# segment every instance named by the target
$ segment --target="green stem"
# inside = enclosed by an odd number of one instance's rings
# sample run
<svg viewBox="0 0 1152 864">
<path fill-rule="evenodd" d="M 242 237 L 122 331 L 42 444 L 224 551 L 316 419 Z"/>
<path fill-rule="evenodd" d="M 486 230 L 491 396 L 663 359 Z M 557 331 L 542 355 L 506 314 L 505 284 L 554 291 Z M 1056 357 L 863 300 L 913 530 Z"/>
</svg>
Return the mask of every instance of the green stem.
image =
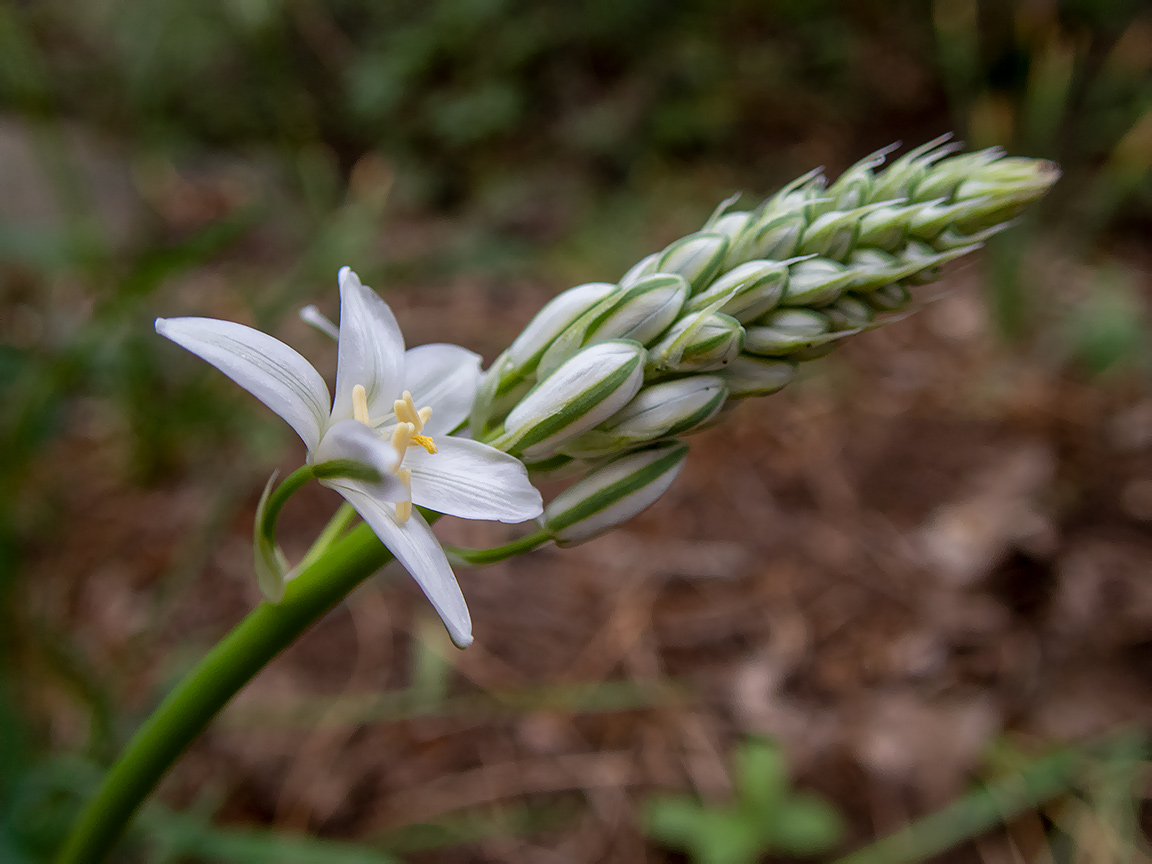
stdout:
<svg viewBox="0 0 1152 864">
<path fill-rule="evenodd" d="M 263 511 L 260 528 L 261 533 L 274 545 L 275 541 L 275 528 L 279 513 L 290 497 L 308 482 L 316 476 L 311 465 L 304 465 L 292 472 L 270 495 Z"/>
<path fill-rule="evenodd" d="M 544 528 L 501 546 L 484 549 L 474 549 L 454 546 L 450 544 L 441 544 L 449 557 L 470 565 L 479 566 L 498 562 L 534 550 L 552 538 Z"/>
<path fill-rule="evenodd" d="M 288 583 L 283 601 L 277 604 L 262 603 L 225 636 L 184 678 L 137 731 L 80 814 L 56 860 L 56 864 L 98 864 L 119 837 L 130 818 L 174 762 L 226 704 L 263 667 L 364 580 L 392 558 L 368 527 L 362 523 L 346 536 L 332 543 L 324 554 Z"/>
</svg>

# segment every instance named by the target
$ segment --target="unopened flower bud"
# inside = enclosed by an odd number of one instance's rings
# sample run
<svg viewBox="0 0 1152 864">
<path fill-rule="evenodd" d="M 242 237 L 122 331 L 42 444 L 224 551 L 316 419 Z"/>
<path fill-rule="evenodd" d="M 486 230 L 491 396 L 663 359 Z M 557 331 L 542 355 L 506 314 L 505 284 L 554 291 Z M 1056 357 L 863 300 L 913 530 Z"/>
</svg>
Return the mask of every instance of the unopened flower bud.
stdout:
<svg viewBox="0 0 1152 864">
<path fill-rule="evenodd" d="M 555 453 L 557 445 L 601 423 L 625 406 L 641 387 L 646 351 L 638 343 L 625 340 L 611 340 L 586 347 L 563 363 L 535 386 L 508 415 L 504 425 L 505 433 L 492 444 L 507 452 L 537 461 Z"/>
<path fill-rule="evenodd" d="M 794 379 L 796 372 L 795 364 L 784 360 L 774 359 L 746 354 L 741 354 L 725 369 L 717 374 L 728 383 L 730 399 L 769 395 L 782 389 Z"/>
<path fill-rule="evenodd" d="M 831 323 L 832 330 L 836 332 L 860 330 L 870 325 L 875 317 L 875 311 L 866 303 L 854 295 L 845 295 L 834 304 L 821 310 Z"/>
<path fill-rule="evenodd" d="M 562 332 L 545 351 L 538 365 L 539 375 L 547 375 L 578 350 L 589 345 L 614 339 L 624 339 L 646 344 L 654 340 L 672 324 L 680 313 L 689 292 L 687 280 L 678 274 L 658 273 L 640 279 L 597 304 Z"/>
<path fill-rule="evenodd" d="M 616 285 L 600 282 L 581 285 L 569 289 L 556 296 L 542 308 L 507 350 L 511 367 L 523 375 L 532 373 L 546 350 L 559 335 L 583 314 L 618 289 Z"/>
<path fill-rule="evenodd" d="M 742 234 L 734 238 L 725 266 L 730 268 L 750 260 L 782 260 L 793 256 L 808 222 L 801 204 L 785 210 L 767 209 L 751 222 Z"/>
<path fill-rule="evenodd" d="M 852 253 L 847 263 L 853 273 L 853 279 L 849 288 L 852 292 L 865 293 L 900 280 L 916 272 L 922 266 L 918 263 L 899 260 L 896 256 L 878 249 L 868 248 L 861 248 Z"/>
<path fill-rule="evenodd" d="M 824 343 L 831 328 L 829 320 L 818 312 L 808 309 L 780 309 L 766 314 L 757 324 L 745 327 L 745 342 L 744 349 L 747 353 L 765 356 L 784 356 L 811 345 Z"/>
<path fill-rule="evenodd" d="M 883 171 L 877 175 L 868 200 L 872 202 L 909 198 L 923 179 L 928 175 L 929 170 L 934 163 L 954 153 L 961 145 L 947 140 L 952 136 L 947 134 L 911 150 L 896 159 Z"/>
<path fill-rule="evenodd" d="M 723 368 L 739 353 L 743 345 L 744 330 L 740 323 L 730 316 L 705 310 L 686 315 L 678 321 L 662 340 L 650 349 L 646 373 L 651 376 L 669 372 L 702 372 Z"/>
<path fill-rule="evenodd" d="M 836 300 L 853 281 L 854 275 L 852 270 L 837 262 L 824 258 L 814 258 L 798 262 L 791 267 L 787 285 L 784 296 L 780 302 L 781 306 L 809 307 L 826 305 Z"/>
<path fill-rule="evenodd" d="M 545 508 L 541 521 L 560 546 L 572 546 L 599 536 L 641 512 L 663 495 L 681 470 L 688 453 L 688 445 L 672 440 L 618 457 L 597 469 L 562 493 Z"/>
<path fill-rule="evenodd" d="M 983 167 L 1004 157 L 1005 153 L 1003 148 L 997 146 L 971 153 L 951 156 L 936 163 L 916 187 L 914 194 L 915 200 L 926 201 L 937 199 L 952 201 L 960 184 L 975 172 Z"/>
<path fill-rule="evenodd" d="M 781 261 L 757 260 L 741 264 L 716 279 L 701 292 L 691 297 L 685 307 L 685 312 L 697 312 L 705 309 L 723 298 L 723 303 L 716 311 L 729 315 L 742 323 L 753 320 L 776 306 L 783 296 L 789 275 L 789 267 Z"/>
<path fill-rule="evenodd" d="M 682 379 L 667 381 L 643 387 L 629 404 L 598 428 L 589 431 L 562 445 L 563 452 L 576 457 L 588 459 L 610 455 L 655 440 L 685 434 L 704 425 L 718 413 L 727 398 L 729 390 L 724 380 L 714 375 L 694 375 Z"/>
<path fill-rule="evenodd" d="M 653 253 L 644 258 L 626 272 L 619 282 L 620 287 L 629 287 L 640 279 L 656 272 L 657 265 L 660 259 L 662 253 Z"/>
<path fill-rule="evenodd" d="M 680 239 L 672 244 L 663 251 L 656 269 L 660 273 L 676 273 L 682 275 L 689 282 L 692 292 L 699 291 L 713 279 L 725 261 L 729 246 L 729 239 L 722 234 L 701 232 Z"/>
<path fill-rule="evenodd" d="M 861 296 L 863 300 L 874 309 L 879 312 L 893 312 L 902 310 L 908 306 L 912 298 L 910 293 L 906 287 L 899 283 L 893 283 Z"/>
</svg>

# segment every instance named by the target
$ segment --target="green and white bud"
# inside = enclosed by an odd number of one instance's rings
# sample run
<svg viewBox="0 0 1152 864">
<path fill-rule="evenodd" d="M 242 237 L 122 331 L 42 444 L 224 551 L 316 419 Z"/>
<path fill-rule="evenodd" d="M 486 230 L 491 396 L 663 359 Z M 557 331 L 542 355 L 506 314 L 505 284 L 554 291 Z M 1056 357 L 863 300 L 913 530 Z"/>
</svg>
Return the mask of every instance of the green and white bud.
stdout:
<svg viewBox="0 0 1152 864">
<path fill-rule="evenodd" d="M 724 380 L 714 375 L 694 375 L 682 379 L 667 381 L 643 387 L 629 404 L 599 427 L 585 433 L 561 446 L 563 453 L 584 459 L 594 459 L 634 448 L 638 445 L 687 433 L 704 425 L 719 412 L 730 392 Z"/>
<path fill-rule="evenodd" d="M 731 268 L 750 260 L 781 260 L 793 257 L 808 222 L 804 213 L 805 205 L 797 204 L 792 209 L 782 210 L 769 209 L 760 214 L 749 225 L 741 235 L 734 239 L 725 266 Z"/>
<path fill-rule="evenodd" d="M 764 396 L 777 392 L 786 386 L 795 378 L 796 364 L 787 361 L 745 354 L 741 354 L 725 369 L 717 374 L 728 383 L 730 400 L 756 396 Z"/>
<path fill-rule="evenodd" d="M 646 351 L 640 344 L 627 340 L 609 340 L 583 348 L 538 383 L 511 411 L 505 421 L 503 435 L 489 443 L 514 455 L 521 455 L 529 461 L 539 461 L 557 452 L 558 445 L 603 422 L 625 406 L 636 394 L 642 383 Z"/>
<path fill-rule="evenodd" d="M 688 284 L 682 276 L 676 274 L 658 273 L 640 279 L 627 288 L 615 292 L 591 308 L 561 333 L 546 350 L 538 365 L 538 374 L 544 377 L 583 347 L 612 339 L 626 339 L 646 344 L 654 340 L 676 320 L 688 295 Z"/>
<path fill-rule="evenodd" d="M 652 253 L 644 258 L 631 268 L 627 272 L 621 279 L 619 283 L 620 287 L 629 287 L 640 279 L 656 272 L 661 255 L 661 253 Z"/>
<path fill-rule="evenodd" d="M 852 331 L 858 331 L 871 325 L 875 317 L 875 311 L 866 303 L 857 297 L 850 295 L 845 295 L 834 304 L 821 310 L 831 323 L 833 332 Z"/>
<path fill-rule="evenodd" d="M 911 303 L 912 297 L 907 288 L 900 283 L 893 283 L 866 294 L 861 299 L 878 312 L 895 312 L 903 310 Z"/>
<path fill-rule="evenodd" d="M 960 149 L 960 144 L 949 141 L 951 134 L 945 134 L 908 152 L 892 162 L 885 170 L 877 174 L 869 198 L 870 202 L 886 201 L 911 198 L 916 189 L 928 174 L 929 170 L 933 164 Z"/>
<path fill-rule="evenodd" d="M 858 247 L 873 247 L 894 254 L 904 246 L 908 237 L 908 220 L 913 216 L 920 205 L 910 205 L 904 206 L 893 203 L 889 203 L 864 215 L 861 220 L 857 243 Z"/>
<path fill-rule="evenodd" d="M 1006 152 L 1002 147 L 994 146 L 977 152 L 951 156 L 937 162 L 917 186 L 913 196 L 919 201 L 928 201 L 936 199 L 951 201 L 955 199 L 955 193 L 962 182 L 988 164 L 1004 158 Z"/>
<path fill-rule="evenodd" d="M 822 344 L 828 340 L 831 324 L 827 317 L 818 312 L 808 309 L 780 309 L 769 313 L 756 324 L 745 327 L 745 337 L 744 352 L 762 356 L 784 356 L 812 345 Z"/>
<path fill-rule="evenodd" d="M 702 372 L 723 368 L 739 354 L 743 346 L 744 330 L 739 321 L 729 315 L 705 310 L 688 314 L 677 321 L 664 337 L 650 349 L 646 373 L 648 377 L 671 372 Z"/>
<path fill-rule="evenodd" d="M 680 441 L 662 443 L 618 457 L 603 465 L 556 497 L 544 510 L 541 523 L 560 546 L 573 546 L 603 534 L 636 515 L 652 504 L 665 493 L 681 470 L 688 454 L 688 446 Z"/>
<path fill-rule="evenodd" d="M 854 274 L 849 290 L 855 293 L 866 293 L 905 278 L 921 269 L 921 263 L 902 261 L 895 256 L 878 249 L 868 248 L 859 248 L 849 257 L 848 264 Z"/>
<path fill-rule="evenodd" d="M 729 240 L 724 234 L 700 232 L 680 239 L 669 246 L 661 254 L 656 270 L 660 273 L 676 273 L 682 275 L 688 281 L 693 293 L 703 288 L 715 277 L 724 263 L 728 252 Z"/>
<path fill-rule="evenodd" d="M 807 307 L 827 305 L 835 301 L 852 282 L 855 277 L 852 269 L 828 258 L 811 258 L 792 265 L 784 295 L 780 302 L 782 307 Z"/>
<path fill-rule="evenodd" d="M 557 295 L 542 308 L 507 350 L 510 367 L 525 375 L 533 372 L 547 349 L 558 336 L 582 315 L 616 291 L 618 286 L 610 283 L 597 282 L 576 286 Z"/>
<path fill-rule="evenodd" d="M 685 307 L 685 312 L 695 312 L 703 310 L 720 300 L 724 301 L 717 311 L 731 316 L 741 323 L 753 320 L 776 306 L 784 294 L 789 276 L 788 262 L 758 260 L 745 263 L 737 266 L 714 281 L 701 292 L 691 297 Z"/>
<path fill-rule="evenodd" d="M 1061 174 L 1060 167 L 1051 161 L 1022 158 L 1003 158 L 983 164 L 961 181 L 955 192 L 955 201 L 982 202 L 966 217 L 957 221 L 956 226 L 961 232 L 972 233 L 1015 217 L 1025 205 L 1042 197 Z"/>
<path fill-rule="evenodd" d="M 846 170 L 822 195 L 828 201 L 819 207 L 820 211 L 837 210 L 843 211 L 858 208 L 865 204 L 875 181 L 874 170 L 883 164 L 888 155 L 900 146 L 892 144 L 878 150 L 858 162 Z"/>
</svg>

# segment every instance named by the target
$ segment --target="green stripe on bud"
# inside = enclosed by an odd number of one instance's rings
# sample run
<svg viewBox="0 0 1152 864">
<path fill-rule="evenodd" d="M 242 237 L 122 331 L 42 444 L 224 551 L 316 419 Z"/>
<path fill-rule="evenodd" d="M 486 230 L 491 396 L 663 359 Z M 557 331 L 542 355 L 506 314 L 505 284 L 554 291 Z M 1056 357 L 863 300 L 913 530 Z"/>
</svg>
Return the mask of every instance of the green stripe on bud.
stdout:
<svg viewBox="0 0 1152 864">
<path fill-rule="evenodd" d="M 850 330 L 857 331 L 867 327 L 872 323 L 875 317 L 875 312 L 869 305 L 859 298 L 849 295 L 842 297 L 834 304 L 821 310 L 830 322 L 833 331 L 838 332 Z"/>
<path fill-rule="evenodd" d="M 644 510 L 664 494 L 681 470 L 688 453 L 688 445 L 674 440 L 623 455 L 603 465 L 563 492 L 547 506 L 541 519 L 542 524 L 560 546 L 572 546 L 601 535 Z"/>
<path fill-rule="evenodd" d="M 556 296 L 542 308 L 507 350 L 511 367 L 523 375 L 532 374 L 546 350 L 559 335 L 582 315 L 617 290 L 617 286 L 611 283 L 585 283 L 569 289 Z"/>
<path fill-rule="evenodd" d="M 650 377 L 670 372 L 701 372 L 722 368 L 738 355 L 743 345 L 744 330 L 739 321 L 729 315 L 705 310 L 683 316 L 657 344 L 650 349 L 646 373 Z"/>
<path fill-rule="evenodd" d="M 776 306 L 784 294 L 789 276 L 789 268 L 785 262 L 758 260 L 740 264 L 714 281 L 701 292 L 691 297 L 685 307 L 685 312 L 695 312 L 703 310 L 719 300 L 724 300 L 717 311 L 731 316 L 741 323 L 753 320 Z"/>
<path fill-rule="evenodd" d="M 783 356 L 809 346 L 825 342 L 831 329 L 831 323 L 826 316 L 809 309 L 780 309 L 769 313 L 759 320 L 758 324 L 745 327 L 745 352 L 763 356 Z"/>
<path fill-rule="evenodd" d="M 796 374 L 796 365 L 791 362 L 746 354 L 741 354 L 723 372 L 717 373 L 728 383 L 730 399 L 769 395 L 782 389 L 794 379 Z"/>
<path fill-rule="evenodd" d="M 631 402 L 598 428 L 591 430 L 564 444 L 561 448 L 566 454 L 585 459 L 599 458 L 633 448 L 637 445 L 686 433 L 704 425 L 720 411 L 729 393 L 728 387 L 724 380 L 714 375 L 694 375 L 686 378 L 658 383 L 642 388 Z"/>
<path fill-rule="evenodd" d="M 669 246 L 661 254 L 656 270 L 660 273 L 674 273 L 682 275 L 688 282 L 693 292 L 699 291 L 715 277 L 724 263 L 729 249 L 729 240 L 724 234 L 699 232 L 680 239 Z"/>
<path fill-rule="evenodd" d="M 786 289 L 780 305 L 786 307 L 798 307 L 821 306 L 834 302 L 853 281 L 855 275 L 851 269 L 835 261 L 825 258 L 813 258 L 801 261 L 791 266 Z"/>
<path fill-rule="evenodd" d="M 583 347 L 614 339 L 625 339 L 647 344 L 654 340 L 676 320 L 689 294 L 689 286 L 684 277 L 677 274 L 657 273 L 640 279 L 625 289 L 620 289 L 594 306 L 562 332 L 546 350 L 538 365 L 538 374 L 544 377 Z"/>
<path fill-rule="evenodd" d="M 505 433 L 491 444 L 514 455 L 523 455 L 530 460 L 540 460 L 555 453 L 558 445 L 603 422 L 626 405 L 641 387 L 646 351 L 639 343 L 626 340 L 611 340 L 589 346 L 579 351 L 537 384 L 509 414 L 505 422 Z"/>
</svg>

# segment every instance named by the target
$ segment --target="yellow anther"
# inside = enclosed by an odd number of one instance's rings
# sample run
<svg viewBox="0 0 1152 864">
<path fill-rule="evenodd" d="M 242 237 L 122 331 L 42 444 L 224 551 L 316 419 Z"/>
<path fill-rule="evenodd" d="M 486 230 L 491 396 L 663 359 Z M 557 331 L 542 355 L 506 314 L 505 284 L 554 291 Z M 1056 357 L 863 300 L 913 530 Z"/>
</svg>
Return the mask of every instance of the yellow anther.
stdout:
<svg viewBox="0 0 1152 864">
<path fill-rule="evenodd" d="M 411 438 L 411 442 L 424 448 L 430 455 L 438 452 L 437 448 L 431 437 L 420 435 L 413 435 Z"/>
<path fill-rule="evenodd" d="M 352 393 L 353 413 L 354 419 L 366 425 L 371 425 L 367 401 L 367 395 L 365 386 L 358 384 L 353 387 Z"/>
<path fill-rule="evenodd" d="M 416 407 L 410 391 L 405 390 L 401 395 L 406 407 L 406 413 L 410 416 L 405 421 L 413 423 L 416 427 L 417 434 L 422 431 L 424 421 Z"/>
<path fill-rule="evenodd" d="M 424 425 L 426 425 L 432 415 L 432 409 L 429 405 L 420 409 L 417 413 L 418 417 L 421 422 L 421 427 L 420 431 L 422 431 Z"/>
</svg>

